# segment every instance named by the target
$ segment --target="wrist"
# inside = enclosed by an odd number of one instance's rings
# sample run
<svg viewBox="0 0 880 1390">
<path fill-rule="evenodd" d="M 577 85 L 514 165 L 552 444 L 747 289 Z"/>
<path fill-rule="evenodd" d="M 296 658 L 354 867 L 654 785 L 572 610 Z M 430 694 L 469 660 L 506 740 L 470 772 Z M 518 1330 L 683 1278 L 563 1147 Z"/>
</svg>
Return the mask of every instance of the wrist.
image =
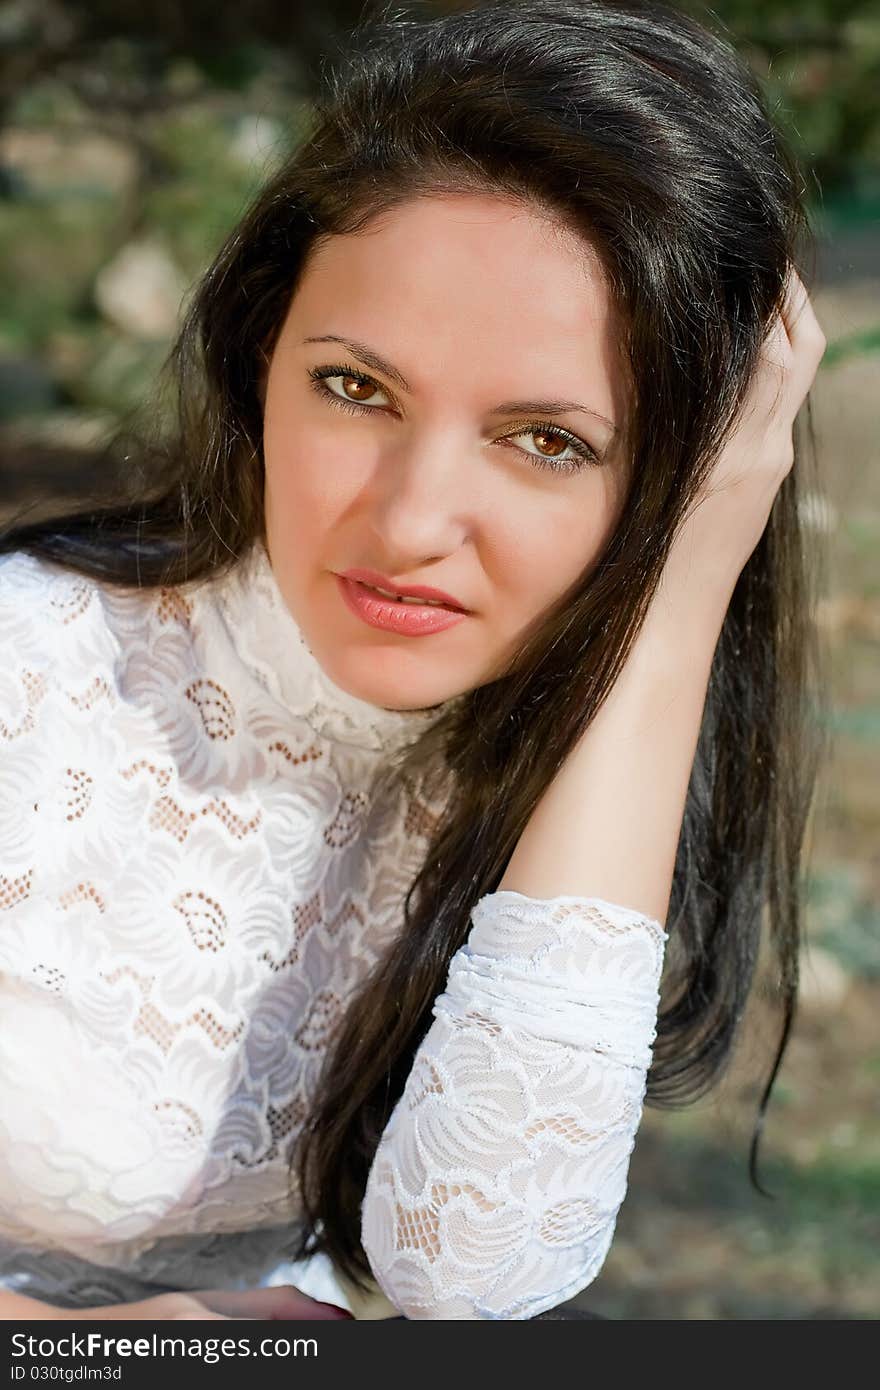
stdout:
<svg viewBox="0 0 880 1390">
<path fill-rule="evenodd" d="M 673 603 L 663 590 L 659 589 L 652 599 L 633 647 L 635 662 L 648 670 L 664 672 L 693 668 L 709 671 L 728 609 L 732 591 L 725 590 L 717 594 L 695 596 L 687 604 Z"/>
</svg>

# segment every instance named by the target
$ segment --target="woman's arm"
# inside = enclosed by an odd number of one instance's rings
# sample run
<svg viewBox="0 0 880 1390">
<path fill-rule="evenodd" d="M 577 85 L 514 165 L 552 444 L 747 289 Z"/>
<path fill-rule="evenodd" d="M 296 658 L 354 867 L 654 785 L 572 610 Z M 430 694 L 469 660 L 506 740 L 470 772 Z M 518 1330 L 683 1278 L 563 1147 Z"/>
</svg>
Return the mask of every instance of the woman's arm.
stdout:
<svg viewBox="0 0 880 1390">
<path fill-rule="evenodd" d="M 596 1277 L 610 1248 L 640 1117 L 655 1030 L 665 935 L 663 928 L 676 847 L 713 651 L 713 624 L 691 628 L 689 647 L 671 646 L 660 618 L 644 627 L 604 705 L 536 807 L 499 886 L 475 905 L 467 946 L 457 953 L 401 1098 L 378 1145 L 366 1189 L 362 1226 L 363 1244 L 380 1287 L 409 1318 L 530 1319 L 566 1300 Z"/>
<path fill-rule="evenodd" d="M 802 286 L 795 276 L 786 315 L 774 325 L 735 432 L 675 540 L 644 625 L 608 698 L 542 797 L 510 860 L 498 890 L 475 905 L 468 943 L 452 960 L 445 992 L 376 1153 L 365 1193 L 362 1239 L 376 1278 L 391 1301 L 414 1318 L 530 1318 L 571 1296 L 595 1278 L 610 1246 L 637 1129 L 654 1038 L 665 921 L 685 800 L 715 647 L 735 583 L 766 525 L 774 498 L 793 461 L 792 425 L 826 346 Z"/>
<path fill-rule="evenodd" d="M 683 641 L 665 625 L 665 598 L 650 612 L 609 696 L 533 811 L 496 892 L 482 898 L 473 911 L 467 945 L 452 958 L 447 983 L 404 1089 L 376 1151 L 365 1193 L 361 1236 L 376 1279 L 389 1299 L 411 1319 L 531 1319 L 574 1295 L 596 1278 L 611 1245 L 639 1122 L 655 1033 L 666 914 L 684 805 L 714 649 L 723 615 L 720 603 L 688 623 Z"/>
<path fill-rule="evenodd" d="M 726 605 L 694 604 L 692 619 L 671 630 L 665 594 L 653 606 L 609 696 L 537 805 L 496 890 L 475 906 L 467 945 L 451 961 L 447 983 L 402 1094 L 377 1148 L 365 1194 L 361 1237 L 376 1278 L 388 1298 L 410 1318 L 530 1319 L 576 1294 L 596 1277 L 610 1249 L 640 1118 L 656 1023 L 668 901 L 685 800 L 711 664 Z"/>
<path fill-rule="evenodd" d="M 560 1304 L 590 1283 L 604 1262 L 625 1193 L 629 1159 L 640 1117 L 655 1028 L 665 934 L 659 924 L 627 908 L 593 898 L 566 896 L 541 901 L 501 889 L 475 904 L 468 942 L 452 959 L 446 989 L 434 1003 L 434 1021 L 422 1041 L 402 1095 L 379 1142 L 367 1183 L 361 1237 L 376 1280 L 391 1302 L 411 1319 L 530 1319 Z"/>
<path fill-rule="evenodd" d="M 793 274 L 784 313 L 770 328 L 756 373 L 736 427 L 676 538 L 642 627 L 611 693 L 537 805 L 512 855 L 500 884 L 537 896 L 550 893 L 588 893 L 631 905 L 665 922 L 686 797 L 715 649 L 736 581 L 765 529 L 776 494 L 793 461 L 793 424 L 824 352 L 825 340 L 800 279 Z"/>
<path fill-rule="evenodd" d="M 666 918 L 687 790 L 699 733 L 713 656 L 727 604 L 695 593 L 687 618 L 678 608 L 674 624 L 663 593 L 653 606 L 606 701 L 545 792 L 525 827 L 499 885 L 537 898 L 554 894 L 589 894 L 630 906 L 663 923 Z"/>
</svg>

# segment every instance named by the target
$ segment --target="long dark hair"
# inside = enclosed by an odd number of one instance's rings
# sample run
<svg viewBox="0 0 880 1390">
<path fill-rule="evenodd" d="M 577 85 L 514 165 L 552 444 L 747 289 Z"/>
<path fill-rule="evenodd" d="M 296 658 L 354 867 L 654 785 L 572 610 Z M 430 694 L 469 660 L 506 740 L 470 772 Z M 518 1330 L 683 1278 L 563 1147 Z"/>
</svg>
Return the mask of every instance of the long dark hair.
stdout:
<svg viewBox="0 0 880 1390">
<path fill-rule="evenodd" d="M 656 586 L 675 531 L 734 423 L 792 263 L 809 283 L 810 240 L 802 179 L 765 106 L 758 84 L 728 38 L 659 3 L 587 0 L 507 0 L 425 20 L 383 16 L 364 24 L 326 82 L 309 136 L 254 202 L 198 285 L 171 357 L 180 403 L 174 432 L 130 459 L 129 497 L 48 521 L 14 524 L 0 540 L 113 584 L 155 586 L 205 578 L 233 565 L 264 532 L 259 374 L 316 237 L 358 231 L 375 215 L 415 195 L 439 190 L 496 191 L 552 212 L 598 249 L 622 324 L 633 411 L 627 425 L 632 477 L 622 518 L 604 553 L 523 644 L 503 676 L 466 694 L 388 767 L 401 786 L 437 777 L 445 799 L 406 899 L 404 928 L 351 1005 L 327 1062 L 293 1161 L 305 1215 L 300 1255 L 322 1248 L 357 1284 L 369 1270 L 359 1239 L 361 1203 L 378 1140 L 404 1085 L 453 954 L 467 938 L 471 907 L 496 886 L 533 809 L 620 672 Z M 765 533 L 739 577 L 717 645 L 683 821 L 666 926 L 670 934 L 647 1103 L 675 1107 L 697 1098 L 717 1082 L 731 1054 L 763 947 L 770 957 L 783 1028 L 762 1097 L 750 1155 L 753 1182 L 758 1136 L 794 1016 L 802 925 L 800 872 L 805 830 L 823 743 L 817 713 L 823 684 L 810 589 L 813 572 L 798 507 L 805 453 L 798 436 L 795 464 L 778 493 Z"/>
</svg>

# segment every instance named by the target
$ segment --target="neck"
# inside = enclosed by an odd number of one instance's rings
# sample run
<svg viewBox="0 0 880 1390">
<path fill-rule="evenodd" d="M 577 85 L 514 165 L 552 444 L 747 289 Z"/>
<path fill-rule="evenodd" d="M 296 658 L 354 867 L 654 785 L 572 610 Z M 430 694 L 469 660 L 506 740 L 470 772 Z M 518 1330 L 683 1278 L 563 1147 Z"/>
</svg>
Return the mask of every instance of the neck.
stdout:
<svg viewBox="0 0 880 1390">
<path fill-rule="evenodd" d="M 331 680 L 306 641 L 279 588 L 264 544 L 259 539 L 218 587 L 217 596 L 230 637 L 238 655 L 264 687 L 293 714 L 305 717 L 317 734 L 378 752 L 389 751 L 415 740 L 456 698 L 426 708 L 396 709 L 373 704 L 347 692 Z"/>
</svg>

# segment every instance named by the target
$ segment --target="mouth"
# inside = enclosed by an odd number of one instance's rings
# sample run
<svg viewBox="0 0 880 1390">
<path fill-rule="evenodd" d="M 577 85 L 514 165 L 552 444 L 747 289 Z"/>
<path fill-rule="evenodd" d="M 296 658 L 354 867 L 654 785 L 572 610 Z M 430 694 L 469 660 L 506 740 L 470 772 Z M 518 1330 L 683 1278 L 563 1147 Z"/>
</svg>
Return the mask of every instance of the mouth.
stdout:
<svg viewBox="0 0 880 1390">
<path fill-rule="evenodd" d="M 441 607 L 451 612 L 466 613 L 470 611 L 451 594 L 433 586 L 417 584 L 395 584 L 394 580 L 378 572 L 362 568 L 353 568 L 342 572 L 340 577 L 358 584 L 388 601 L 414 606 Z"/>
<path fill-rule="evenodd" d="M 369 626 L 396 633 L 402 636 L 423 636 L 442 631 L 465 620 L 468 615 L 465 610 L 454 608 L 437 600 L 428 601 L 421 597 L 405 595 L 399 597 L 391 591 L 384 591 L 374 586 L 348 576 L 336 574 L 336 578 L 341 596 L 349 610 Z"/>
<path fill-rule="evenodd" d="M 400 603 L 409 605 L 445 608 L 448 611 L 464 612 L 464 610 L 456 606 L 442 602 L 436 599 L 421 598 L 414 595 L 396 593 L 361 581 L 356 581 L 365 588 L 387 599 Z"/>
</svg>

